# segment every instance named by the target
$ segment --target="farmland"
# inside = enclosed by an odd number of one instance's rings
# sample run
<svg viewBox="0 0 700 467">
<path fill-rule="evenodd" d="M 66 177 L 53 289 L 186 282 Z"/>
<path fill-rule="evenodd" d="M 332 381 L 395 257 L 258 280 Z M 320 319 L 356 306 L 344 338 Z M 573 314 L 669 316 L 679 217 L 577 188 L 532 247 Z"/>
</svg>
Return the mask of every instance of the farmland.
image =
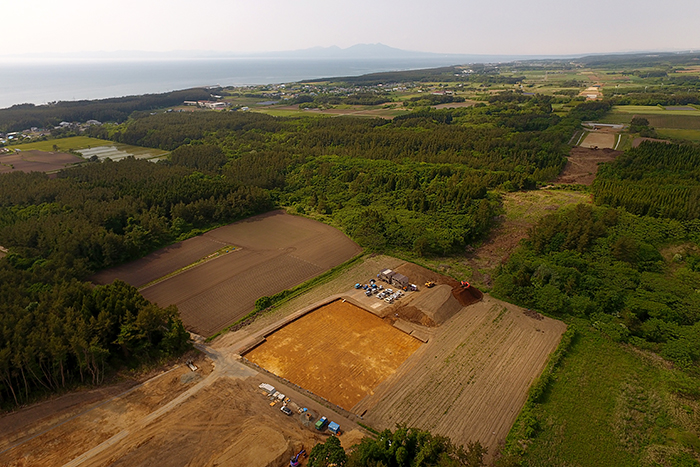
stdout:
<svg viewBox="0 0 700 467">
<path fill-rule="evenodd" d="M 376 428 L 392 428 L 399 422 L 429 430 L 433 433 L 448 436 L 457 444 L 465 444 L 471 440 L 478 440 L 493 453 L 506 436 L 525 401 L 528 389 L 543 369 L 549 355 L 555 349 L 566 326 L 561 322 L 547 318 L 539 320 L 525 315 L 522 309 L 487 297 L 483 302 L 467 307 L 438 329 L 434 337 L 417 352 L 393 375 L 375 389 L 374 393 L 361 401 L 353 410 L 363 414 L 367 423 Z"/>
<path fill-rule="evenodd" d="M 387 355 L 368 348 L 365 340 L 371 340 L 378 328 L 364 323 L 376 317 L 363 310 L 357 318 L 354 305 L 333 302 L 344 310 L 336 317 L 317 315 L 315 311 L 268 335 L 263 343 L 244 355 L 252 362 L 363 417 L 375 429 L 393 428 L 396 423 L 403 423 L 450 437 L 457 445 L 477 440 L 493 452 L 502 443 L 525 400 L 528 388 L 543 369 L 549 355 L 553 351 L 566 327 L 562 322 L 543 317 L 490 297 L 462 308 L 450 292 L 455 281 L 412 264 L 405 263 L 394 267 L 419 282 L 432 278 L 442 285 L 410 294 L 388 310 L 366 307 L 405 332 L 420 331 L 427 340 L 407 356 L 405 350 L 394 356 L 391 368 L 376 363 Z M 413 308 L 432 319 L 432 327 L 428 328 L 415 321 L 407 323 L 408 316 L 394 317 L 405 308 Z M 343 295 L 359 301 L 362 295 L 352 291 Z M 395 336 L 376 340 L 393 343 Z M 230 344 L 231 340 L 225 335 L 220 342 Z M 338 334 L 338 328 L 344 328 L 347 335 Z M 362 361 L 362 371 L 358 371 L 357 361 Z M 448 295 L 440 294 L 442 288 L 447 288 Z M 370 383 L 363 389 L 358 388 L 365 382 Z"/>
<path fill-rule="evenodd" d="M 359 247 L 340 232 L 316 221 L 289 215 L 281 211 L 274 211 L 210 231 L 203 235 L 163 249 L 127 265 L 99 273 L 93 280 L 99 283 L 109 283 L 118 278 L 138 287 L 183 268 L 228 245 L 236 246 L 234 250 L 142 289 L 144 297 L 163 306 L 177 304 L 186 327 L 199 334 L 209 337 L 252 311 L 256 300 L 262 296 L 271 295 L 301 283 L 351 258 L 361 251 Z"/>
<path fill-rule="evenodd" d="M 422 343 L 387 323 L 380 318 L 346 301 L 335 301 L 314 311 L 291 323 L 267 337 L 266 341 L 244 355 L 248 360 L 321 396 L 333 403 L 349 410 L 399 367 Z"/>
<path fill-rule="evenodd" d="M 162 150 L 131 145 L 120 143 L 115 143 L 111 141 L 82 136 L 72 137 L 27 143 L 19 145 L 12 146 L 12 150 L 16 148 L 22 151 L 27 151 L 31 150 L 48 152 L 57 150 L 60 151 L 71 151 L 80 153 L 86 159 L 95 156 L 100 160 L 108 158 L 114 161 L 122 159 L 131 156 L 136 158 L 149 159 L 165 156 L 169 153 Z"/>
<path fill-rule="evenodd" d="M 7 173 L 15 171 L 28 172 L 54 172 L 63 168 L 83 162 L 84 160 L 72 154 L 57 152 L 46 152 L 35 150 L 28 150 L 15 153 L 0 154 L 0 173 Z"/>
</svg>

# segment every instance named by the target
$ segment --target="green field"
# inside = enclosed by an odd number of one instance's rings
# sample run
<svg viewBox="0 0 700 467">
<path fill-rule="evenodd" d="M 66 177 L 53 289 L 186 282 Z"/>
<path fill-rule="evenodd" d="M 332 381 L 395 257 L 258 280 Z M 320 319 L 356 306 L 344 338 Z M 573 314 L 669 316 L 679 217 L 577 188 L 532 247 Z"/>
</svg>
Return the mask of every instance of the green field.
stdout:
<svg viewBox="0 0 700 467">
<path fill-rule="evenodd" d="M 638 114 L 623 112 L 611 112 L 599 121 L 602 123 L 624 123 L 629 124 L 633 117 L 642 117 L 647 119 L 651 127 L 656 128 L 670 128 L 692 130 L 700 130 L 700 112 L 697 112 L 697 116 L 691 114 L 693 112 L 687 112 L 683 114 L 673 113 L 664 114 L 659 108 L 659 113 L 649 114 L 640 113 Z"/>
<path fill-rule="evenodd" d="M 142 159 L 151 159 L 165 156 L 169 152 L 158 149 L 148 148 L 118 143 L 111 141 L 81 136 L 75 136 L 66 138 L 35 142 L 18 145 L 11 147 L 23 150 L 37 150 L 50 152 L 54 150 L 54 144 L 58 149 L 58 151 L 76 151 L 89 150 L 97 154 L 99 159 L 103 159 L 106 157 L 116 160 L 126 157 L 131 156 Z M 89 154 L 84 154 L 85 157 L 89 157 Z"/>
<path fill-rule="evenodd" d="M 80 149 L 84 149 L 92 147 L 105 146 L 113 146 L 115 143 L 111 141 L 81 136 L 75 136 L 61 139 L 55 139 L 44 141 L 40 141 L 11 146 L 21 150 L 27 150 L 54 151 L 53 146 L 56 145 L 60 151 L 66 151 Z"/>
<path fill-rule="evenodd" d="M 700 117 L 700 111 L 696 110 L 667 110 L 658 106 L 624 105 L 626 106 L 614 106 L 612 110 L 615 113 L 625 113 L 651 115 L 677 115 L 695 117 L 695 116 Z"/>
<path fill-rule="evenodd" d="M 559 369 L 543 403 L 536 407 L 535 415 L 539 423 L 538 432 L 525 451 L 522 466 L 566 465 L 584 467 L 608 466 L 673 465 L 694 466 L 690 453 L 694 449 L 700 454 L 700 440 L 697 435 L 700 425 L 700 405 L 697 400 L 688 399 L 674 392 L 674 388 L 698 385 L 698 381 L 669 368 L 660 359 L 629 347 L 614 343 L 603 334 L 590 327 L 588 323 L 582 321 L 575 323 L 579 332 Z"/>
<path fill-rule="evenodd" d="M 691 141 L 691 142 L 700 143 L 700 129 L 679 129 L 661 128 L 657 128 L 657 133 L 660 138 L 676 140 Z"/>
</svg>

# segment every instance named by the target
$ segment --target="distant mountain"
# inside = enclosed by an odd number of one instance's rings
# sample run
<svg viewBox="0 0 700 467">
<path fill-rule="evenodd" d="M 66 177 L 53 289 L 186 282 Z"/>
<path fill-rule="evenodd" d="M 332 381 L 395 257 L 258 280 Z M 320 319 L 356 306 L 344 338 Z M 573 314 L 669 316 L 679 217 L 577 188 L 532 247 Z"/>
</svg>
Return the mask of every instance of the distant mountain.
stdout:
<svg viewBox="0 0 700 467">
<path fill-rule="evenodd" d="M 53 53 L 10 55 L 1 56 L 6 59 L 36 61 L 94 61 L 98 60 L 115 61 L 142 61 L 165 60 L 200 59 L 255 59 L 259 58 L 272 59 L 321 60 L 403 60 L 419 60 L 428 65 L 433 64 L 450 65 L 472 63 L 480 63 L 507 62 L 515 60 L 567 58 L 575 56 L 515 55 L 452 54 L 409 51 L 388 46 L 380 43 L 374 44 L 357 44 L 343 49 L 337 46 L 323 47 L 315 47 L 297 50 L 254 53 L 242 53 L 215 51 L 176 51 L 160 52 L 138 51 L 101 51 L 66 53 Z"/>
</svg>

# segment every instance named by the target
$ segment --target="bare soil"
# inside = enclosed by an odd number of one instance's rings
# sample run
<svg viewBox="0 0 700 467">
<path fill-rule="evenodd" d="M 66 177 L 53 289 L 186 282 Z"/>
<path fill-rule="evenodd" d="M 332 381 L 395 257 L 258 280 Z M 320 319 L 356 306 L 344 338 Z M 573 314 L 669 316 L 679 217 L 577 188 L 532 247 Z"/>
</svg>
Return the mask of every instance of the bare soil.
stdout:
<svg viewBox="0 0 700 467">
<path fill-rule="evenodd" d="M 325 392 L 340 394 L 357 381 L 368 381 L 371 387 L 349 411 L 365 416 L 364 422 L 376 428 L 393 428 L 398 421 L 446 435 L 459 444 L 478 439 L 494 453 L 523 405 L 530 384 L 543 368 L 547 356 L 556 345 L 565 326 L 558 321 L 525 314 L 526 310 L 486 297 L 480 302 L 463 308 L 452 293 L 455 281 L 432 271 L 385 256 L 375 256 L 345 271 L 331 281 L 289 302 L 275 312 L 262 316 L 247 328 L 224 335 L 209 346 L 199 346 L 209 357 L 198 360 L 196 373 L 181 365 L 140 386 L 104 388 L 104 397 L 87 391 L 84 398 L 68 395 L 0 418 L 0 465 L 27 466 L 130 465 L 196 466 L 231 465 L 283 467 L 302 446 L 308 450 L 328 435 L 313 430 L 313 422 L 322 415 L 341 424 L 341 444 L 346 448 L 359 441 L 364 434 L 356 422 L 359 418 L 307 394 L 290 382 L 241 364 L 236 351 L 263 331 L 324 297 L 351 289 L 355 282 L 365 282 L 387 267 L 406 273 L 414 283 L 431 277 L 439 286 L 407 294 L 405 305 L 443 320 L 429 328 L 425 345 L 366 311 L 343 311 L 324 325 L 315 312 L 293 322 L 286 344 L 287 353 L 296 352 L 294 375 L 321 373 L 335 376 L 326 380 Z M 261 382 L 269 382 L 291 399 L 290 409 L 306 407 L 311 418 L 296 414 L 287 418 L 256 386 Z M 305 363 L 300 363 L 305 347 L 318 341 L 325 341 Z M 391 351 L 395 335 L 407 340 L 414 351 L 401 346 Z M 351 359 L 361 362 L 343 371 L 341 366 Z M 324 363 L 324 370 L 313 368 L 315 360 Z"/>
<path fill-rule="evenodd" d="M 581 147 L 599 149 L 614 149 L 617 139 L 617 134 L 612 132 L 601 130 L 597 130 L 597 131 L 589 133 L 580 145 Z"/>
<path fill-rule="evenodd" d="M 343 408 L 350 409 L 392 373 L 410 355 L 421 346 L 421 342 L 387 323 L 380 318 L 346 301 L 335 301 L 310 313 L 280 329 L 267 337 L 266 341 L 244 355 L 251 362 L 318 395 Z"/>
<path fill-rule="evenodd" d="M 377 429 L 394 428 L 397 422 L 429 430 L 434 433 L 450 437 L 457 445 L 477 440 L 489 449 L 491 455 L 501 445 L 526 400 L 528 388 L 543 369 L 550 353 L 555 349 L 566 326 L 561 322 L 547 318 L 536 319 L 526 316 L 521 308 L 487 297 L 481 302 L 463 309 L 450 320 L 439 328 L 432 339 L 403 363 L 395 373 L 377 387 L 374 392 L 356 405 L 351 411 L 361 414 L 369 425 Z"/>
<path fill-rule="evenodd" d="M 638 137 L 633 140 L 632 145 L 635 148 L 639 146 L 642 142 L 646 141 L 657 142 L 670 143 L 670 141 L 661 139 L 642 137 Z"/>
<path fill-rule="evenodd" d="M 6 173 L 16 171 L 27 172 L 49 172 L 58 170 L 77 163 L 84 162 L 83 159 L 72 154 L 56 152 L 48 152 L 36 150 L 28 150 L 17 153 L 0 154 L 0 173 Z"/>
<path fill-rule="evenodd" d="M 619 156 L 623 152 L 610 149 L 595 149 L 583 147 L 573 147 L 569 155 L 568 161 L 563 171 L 555 182 L 558 184 L 578 184 L 591 185 L 596 177 L 599 164 L 612 161 Z"/>
<path fill-rule="evenodd" d="M 95 280 L 104 283 L 120 278 L 134 285 L 146 284 L 158 277 L 180 269 L 227 245 L 234 245 L 236 249 L 141 290 L 144 297 L 162 306 L 176 305 L 188 330 L 204 336 L 210 336 L 252 311 L 258 298 L 275 294 L 312 278 L 360 253 L 361 248 L 338 230 L 316 221 L 287 214 L 283 211 L 274 211 L 213 230 L 203 235 L 160 250 L 142 259 L 124 266 L 104 271 L 95 276 Z"/>
</svg>

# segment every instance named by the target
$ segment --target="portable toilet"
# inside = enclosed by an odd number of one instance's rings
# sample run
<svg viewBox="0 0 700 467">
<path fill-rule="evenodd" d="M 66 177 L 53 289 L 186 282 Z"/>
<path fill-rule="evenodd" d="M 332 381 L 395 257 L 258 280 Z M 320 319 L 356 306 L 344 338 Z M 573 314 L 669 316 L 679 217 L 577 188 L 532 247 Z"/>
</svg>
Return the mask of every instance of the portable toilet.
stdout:
<svg viewBox="0 0 700 467">
<path fill-rule="evenodd" d="M 328 426 L 328 430 L 332 433 L 336 435 L 338 435 L 340 431 L 340 425 L 332 421 L 331 421 Z"/>
</svg>

